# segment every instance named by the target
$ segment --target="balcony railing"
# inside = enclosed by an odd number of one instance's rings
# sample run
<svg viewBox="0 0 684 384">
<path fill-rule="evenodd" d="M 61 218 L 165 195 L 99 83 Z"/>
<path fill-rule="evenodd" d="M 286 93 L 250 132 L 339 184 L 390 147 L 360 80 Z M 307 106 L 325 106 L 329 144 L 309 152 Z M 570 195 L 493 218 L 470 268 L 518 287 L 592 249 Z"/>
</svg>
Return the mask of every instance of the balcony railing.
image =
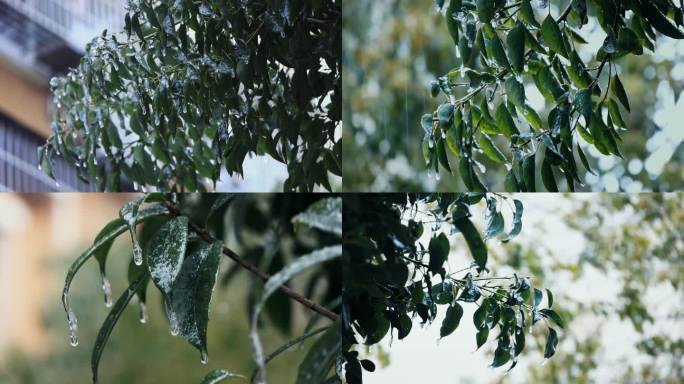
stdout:
<svg viewBox="0 0 684 384">
<path fill-rule="evenodd" d="M 104 28 L 114 29 L 122 27 L 125 1 L 121 0 L 0 0 L 0 6 L 8 6 L 53 34 L 64 39 L 77 49 L 81 47 Z"/>
</svg>

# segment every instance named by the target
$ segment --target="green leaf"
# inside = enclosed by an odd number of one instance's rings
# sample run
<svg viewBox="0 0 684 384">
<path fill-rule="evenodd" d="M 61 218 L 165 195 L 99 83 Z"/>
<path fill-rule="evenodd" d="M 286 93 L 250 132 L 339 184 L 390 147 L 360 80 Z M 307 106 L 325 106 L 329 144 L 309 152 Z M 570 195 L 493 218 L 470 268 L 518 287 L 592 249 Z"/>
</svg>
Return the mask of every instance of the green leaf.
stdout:
<svg viewBox="0 0 684 384">
<path fill-rule="evenodd" d="M 539 24 L 536 19 L 534 13 L 530 0 L 522 0 L 520 7 L 520 19 L 526 23 L 533 26 L 539 27 Z"/>
<path fill-rule="evenodd" d="M 501 40 L 495 31 L 492 36 L 486 40 L 486 48 L 488 55 L 494 59 L 498 66 L 504 69 L 510 69 L 511 67 Z"/>
<path fill-rule="evenodd" d="M 428 248 L 430 256 L 428 269 L 434 273 L 438 273 L 442 270 L 444 262 L 448 259 L 448 255 L 450 250 L 450 245 L 448 239 L 444 233 L 441 233 L 437 236 L 432 238 L 429 244 Z"/>
<path fill-rule="evenodd" d="M 561 317 L 554 311 L 550 309 L 542 309 L 538 311 L 542 316 L 547 318 L 551 320 L 556 323 L 559 327 L 564 328 L 564 323 Z"/>
<path fill-rule="evenodd" d="M 226 193 L 220 193 L 217 197 L 212 204 L 208 213 L 205 220 L 205 223 L 208 223 L 213 216 L 215 214 L 222 210 L 225 206 L 230 204 L 236 197 L 236 194 Z"/>
<path fill-rule="evenodd" d="M 508 99 L 512 104 L 521 109 L 524 109 L 525 105 L 525 90 L 523 84 L 516 80 L 515 76 L 509 76 L 504 84 L 506 92 Z"/>
<path fill-rule="evenodd" d="M 620 112 L 618 104 L 613 99 L 609 99 L 608 102 L 608 106 L 609 114 L 613 122 L 618 126 L 624 128 L 628 127 L 627 126 Z"/>
<path fill-rule="evenodd" d="M 532 128 L 536 130 L 543 130 L 543 123 L 540 117 L 535 110 L 528 105 L 525 105 L 524 110 L 524 115 L 526 119 Z"/>
<path fill-rule="evenodd" d="M 486 268 L 487 258 L 487 249 L 478 231 L 468 217 L 461 217 L 457 219 L 454 219 L 454 225 L 464 236 L 472 256 L 481 271 Z"/>
<path fill-rule="evenodd" d="M 502 366 L 510 360 L 511 356 L 510 352 L 510 348 L 505 346 L 500 342 L 497 348 L 494 353 L 494 359 L 490 367 L 496 368 Z"/>
<path fill-rule="evenodd" d="M 507 172 L 505 179 L 504 185 L 505 191 L 510 193 L 515 192 L 520 192 L 520 187 L 517 179 L 512 169 Z"/>
<path fill-rule="evenodd" d="M 131 23 L 132 21 L 132 27 L 134 32 L 135 32 L 142 44 L 145 44 L 145 37 L 142 31 L 137 12 L 133 17 Z"/>
<path fill-rule="evenodd" d="M 114 327 L 118 321 L 124 309 L 143 283 L 146 276 L 142 276 L 132 284 L 127 289 L 116 302 L 109 314 L 103 323 L 98 333 L 94 347 L 91 360 L 91 364 L 93 379 L 93 383 L 97 383 L 98 379 L 98 370 L 99 362 L 109 337 Z"/>
<path fill-rule="evenodd" d="M 338 236 L 342 236 L 342 199 L 338 197 L 321 199 L 313 204 L 303 212 L 298 214 L 292 218 L 292 223 L 296 225 L 303 224 Z"/>
<path fill-rule="evenodd" d="M 497 108 L 495 113 L 495 117 L 497 125 L 500 130 L 507 138 L 511 138 L 513 134 L 517 135 L 520 133 L 516 126 L 512 117 L 509 111 L 504 103 L 501 103 Z"/>
<path fill-rule="evenodd" d="M 544 185 L 546 189 L 550 192 L 558 192 L 558 187 L 556 183 L 555 178 L 551 164 L 546 156 L 542 163 L 541 171 L 542 179 Z"/>
<path fill-rule="evenodd" d="M 553 304 L 553 296 L 552 292 L 548 289 L 546 289 L 548 303 L 548 307 L 551 308 Z"/>
<path fill-rule="evenodd" d="M 333 367 L 341 351 L 342 345 L 342 339 L 339 332 L 339 325 L 336 324 L 330 327 L 326 333 L 313 344 L 307 353 L 299 367 L 296 384 L 324 383 L 329 372 Z"/>
<path fill-rule="evenodd" d="M 483 327 L 478 330 L 478 331 L 476 335 L 476 342 L 477 348 L 475 349 L 478 349 L 483 345 L 486 343 L 489 333 L 489 328 L 487 327 Z"/>
<path fill-rule="evenodd" d="M 209 317 L 209 308 L 223 245 L 218 241 L 211 244 L 204 243 L 194 252 L 186 257 L 175 280 L 171 294 L 172 298 L 172 310 L 178 321 L 180 335 L 201 352 L 203 362 L 206 362 L 207 344 L 206 336 Z"/>
<path fill-rule="evenodd" d="M 188 222 L 188 218 L 184 216 L 180 216 L 172 219 L 163 224 L 160 228 L 150 240 L 147 245 L 144 252 L 147 258 L 148 268 L 152 280 L 162 293 L 166 303 L 170 309 L 173 285 L 181 269 L 183 259 L 185 254 L 187 242 Z M 173 313 L 169 314 L 173 329 L 176 324 L 174 324 Z"/>
<path fill-rule="evenodd" d="M 602 154 L 607 155 L 614 154 L 621 157 L 617 144 L 613 135 L 603 121 L 599 112 L 595 111 L 589 128 L 591 135 L 594 139 L 594 145 Z"/>
<path fill-rule="evenodd" d="M 631 111 L 628 98 L 625 90 L 621 81 L 620 80 L 617 74 L 613 76 L 611 83 L 611 91 L 628 111 Z"/>
<path fill-rule="evenodd" d="M 481 133 L 479 143 L 485 155 L 493 161 L 500 164 L 504 164 L 508 163 L 506 156 L 499 150 L 488 135 L 484 133 Z"/>
<path fill-rule="evenodd" d="M 455 45 L 459 45 L 459 22 L 455 19 L 455 14 L 460 11 L 460 8 L 463 2 L 455 0 L 451 0 L 447 9 L 445 15 L 447 26 L 449 33 L 453 40 Z"/>
<path fill-rule="evenodd" d="M 583 164 L 583 165 L 588 172 L 595 175 L 596 174 L 592 169 L 590 166 L 585 154 L 580 145 L 577 145 L 577 148 L 580 159 Z"/>
<path fill-rule="evenodd" d="M 555 353 L 557 344 L 558 342 L 557 335 L 556 331 L 552 328 L 549 328 L 549 333 L 546 344 L 544 353 L 544 357 L 548 359 L 548 358 L 552 357 Z"/>
<path fill-rule="evenodd" d="M 480 21 L 484 23 L 489 23 L 493 19 L 495 12 L 495 0 L 477 0 L 477 14 Z"/>
<path fill-rule="evenodd" d="M 554 18 L 550 15 L 548 15 L 542 24 L 541 35 L 544 40 L 551 50 L 558 54 L 563 56 L 569 59 L 562 34 L 560 29 Z"/>
<path fill-rule="evenodd" d="M 684 33 L 675 26 L 658 8 L 652 1 L 641 1 L 639 4 L 643 16 L 650 22 L 653 27 L 661 33 L 669 37 L 676 39 L 684 39 Z"/>
<path fill-rule="evenodd" d="M 514 28 L 510 30 L 507 39 L 508 55 L 513 70 L 518 73 L 522 73 L 524 69 L 525 43 L 525 28 L 522 23 L 518 23 Z"/>
<path fill-rule="evenodd" d="M 516 328 L 515 333 L 515 342 L 514 357 L 519 355 L 524 349 L 525 345 L 525 334 L 524 329 L 520 328 Z"/>
<path fill-rule="evenodd" d="M 265 303 L 272 294 L 288 281 L 312 267 L 329 261 L 338 258 L 342 255 L 342 245 L 334 245 L 322 248 L 300 257 L 287 265 L 281 270 L 273 275 L 265 282 L 261 296 L 255 305 L 251 316 L 250 331 L 250 340 L 252 344 L 254 360 L 257 366 L 256 381 L 265 381 L 265 358 L 263 354 L 263 348 L 257 332 L 258 322 L 261 311 Z"/>
<path fill-rule="evenodd" d="M 440 332 L 440 338 L 446 337 L 455 331 L 459 324 L 463 314 L 463 308 L 457 302 L 453 302 L 447 309 L 445 317 L 441 325 Z"/>
<path fill-rule="evenodd" d="M 109 239 L 105 241 L 94 251 L 93 255 L 98 262 L 101 275 L 104 277 L 106 273 L 106 260 L 115 238 L 111 236 L 111 233 L 116 231 L 120 227 L 124 225 L 124 221 L 120 219 L 115 219 L 107 224 L 104 228 L 102 228 L 94 240 L 94 244 L 100 243 L 104 238 Z"/>
<path fill-rule="evenodd" d="M 225 370 L 221 369 L 216 369 L 207 374 L 202 381 L 201 384 L 216 384 L 228 379 L 233 378 L 244 378 L 244 376 Z"/>
<path fill-rule="evenodd" d="M 536 192 L 535 167 L 535 154 L 531 154 L 524 159 L 523 164 L 523 179 L 527 192 Z"/>
<path fill-rule="evenodd" d="M 574 105 L 577 110 L 583 115 L 588 125 L 591 123 L 591 119 L 593 112 L 592 93 L 592 89 L 587 88 L 578 91 L 575 97 L 574 101 Z"/>
</svg>

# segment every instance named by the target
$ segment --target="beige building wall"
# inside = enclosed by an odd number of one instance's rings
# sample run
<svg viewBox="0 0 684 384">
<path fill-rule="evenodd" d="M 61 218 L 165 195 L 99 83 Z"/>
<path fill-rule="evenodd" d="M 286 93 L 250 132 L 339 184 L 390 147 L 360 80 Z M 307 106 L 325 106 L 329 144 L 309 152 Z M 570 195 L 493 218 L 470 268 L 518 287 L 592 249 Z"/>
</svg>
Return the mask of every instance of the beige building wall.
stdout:
<svg viewBox="0 0 684 384">
<path fill-rule="evenodd" d="M 19 347 L 28 353 L 41 354 L 50 352 L 45 343 L 46 337 L 42 316 L 44 307 L 52 301 L 59 300 L 65 272 L 50 270 L 50 265 L 61 265 L 50 258 L 63 257 L 70 261 L 76 258 L 81 250 L 91 242 L 106 223 L 118 216 L 118 209 L 132 196 L 124 194 L 72 193 L 52 194 L 32 194 L 2 193 L 0 199 L 0 284 L 0 362 L 10 347 Z"/>
<path fill-rule="evenodd" d="M 50 118 L 48 115 L 49 90 L 47 85 L 48 81 L 44 79 L 35 78 L 8 62 L 0 59 L 0 112 L 8 116 L 41 136 L 46 137 L 51 134 L 50 123 Z"/>
</svg>

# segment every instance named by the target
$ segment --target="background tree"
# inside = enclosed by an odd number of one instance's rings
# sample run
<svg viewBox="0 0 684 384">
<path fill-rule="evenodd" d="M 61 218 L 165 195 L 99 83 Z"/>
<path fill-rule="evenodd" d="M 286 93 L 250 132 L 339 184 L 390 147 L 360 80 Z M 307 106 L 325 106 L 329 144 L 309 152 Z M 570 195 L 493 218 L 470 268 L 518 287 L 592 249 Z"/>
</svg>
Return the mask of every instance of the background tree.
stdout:
<svg viewBox="0 0 684 384">
<path fill-rule="evenodd" d="M 341 85 L 339 53 L 341 5 L 335 0 L 313 2 L 296 0 L 235 2 L 214 1 L 129 0 L 124 32 L 111 34 L 106 30 L 89 44 L 79 66 L 64 77 L 51 80 L 55 109 L 52 127 L 54 134 L 38 152 L 41 168 L 52 177 L 52 158 L 56 155 L 79 167 L 83 178 L 96 183 L 100 189 L 120 190 L 121 175 L 143 187 L 155 187 L 163 191 L 202 190 L 219 179 L 222 166 L 230 175 L 243 173 L 242 164 L 246 156 L 267 155 L 287 165 L 289 176 L 283 186 L 284 190 L 311 191 L 318 185 L 330 190 L 329 173 L 341 175 L 340 109 Z M 107 160 L 98 162 L 103 153 Z"/>
<path fill-rule="evenodd" d="M 70 287 L 75 275 L 88 259 L 94 258 L 98 261 L 105 298 L 105 305 L 112 308 L 99 332 L 92 355 L 93 382 L 97 382 L 100 357 L 114 327 L 133 296 L 138 298 L 141 323 L 147 321 L 147 287 L 151 281 L 161 294 L 163 305 L 172 335 L 179 335 L 199 350 L 201 363 L 207 363 L 207 330 L 210 302 L 222 253 L 234 262 L 229 270 L 218 278 L 225 285 L 243 268 L 263 283 L 253 283 L 249 292 L 249 329 L 256 369 L 251 376 L 251 381 L 266 382 L 265 365 L 284 351 L 312 337 L 317 338 L 300 365 L 297 383 L 323 382 L 328 379 L 340 348 L 339 329 L 335 324 L 319 326 L 320 321 L 337 321 L 335 310 L 340 301 L 341 280 L 336 260 L 341 254 L 341 199 L 280 195 L 266 200 L 239 197 L 242 201 L 223 218 L 234 195 L 157 195 L 143 196 L 123 206 L 119 217 L 103 228 L 93 244 L 74 262 L 67 275 L 63 296 L 63 302 L 69 323 L 71 344 L 78 345 L 77 331 L 78 322 L 69 300 Z M 290 301 L 298 301 L 314 313 L 303 334 L 291 340 L 267 355 L 264 351 L 258 331 L 262 311 L 285 333 L 290 329 L 292 308 Z M 106 270 L 107 255 L 114 238 L 130 231 L 133 251 L 128 270 L 129 286 L 113 305 Z M 308 270 L 305 296 L 288 287 L 286 282 Z M 245 246 L 240 256 L 222 243 L 229 230 Z M 240 375 L 229 371 L 217 370 L 208 374 L 204 382 L 215 382 Z M 329 308 L 310 300 L 306 296 L 320 298 Z M 154 203 L 148 207 L 141 207 L 145 202 Z M 271 276 L 261 270 L 273 271 Z"/>
<path fill-rule="evenodd" d="M 543 320 L 548 330 L 543 356 L 548 359 L 554 355 L 559 338 L 558 331 L 565 326 L 562 317 L 551 308 L 554 302 L 552 293 L 531 285 L 530 278 L 518 275 L 493 277 L 488 276 L 486 240 L 495 239 L 507 242 L 519 234 L 522 228 L 522 202 L 500 195 L 473 194 L 408 195 L 404 194 L 378 195 L 344 195 L 344 238 L 343 263 L 345 279 L 342 306 L 342 327 L 344 372 L 347 383 L 362 383 L 362 369 L 373 372 L 376 365 L 369 359 L 359 359 L 358 346 L 373 346 L 389 335 L 393 338 L 395 329 L 400 340 L 410 334 L 412 327 L 412 317 L 419 316 L 423 324 L 434 322 L 439 307 L 446 311 L 440 327 L 440 338 L 447 337 L 457 329 L 463 315 L 462 303 L 478 305 L 472 320 L 478 332 L 474 338 L 478 350 L 498 326 L 497 345 L 491 366 L 496 368 L 511 362 L 509 370 L 516 366 L 520 354 L 525 348 L 525 336 L 538 321 Z M 474 260 L 470 266 L 452 271 L 448 262 L 451 246 L 446 233 L 462 235 Z M 470 219 L 470 206 L 485 199 L 487 223 L 483 239 Z M 505 231 L 504 212 L 507 208 L 511 210 L 512 222 L 510 231 Z"/>
<path fill-rule="evenodd" d="M 461 112 L 482 109 L 484 99 L 493 101 L 487 108 L 495 124 L 498 105 L 504 104 L 518 130 L 526 134 L 534 132 L 536 144 L 534 150 L 491 130 L 485 132 L 514 169 L 514 173 L 520 180 L 519 163 L 532 152 L 536 152 L 535 190 L 551 184 L 547 166 L 543 167 L 545 151 L 544 136 L 550 133 L 553 145 L 561 155 L 560 130 L 548 124 L 548 117 L 555 106 L 569 106 L 568 111 L 573 111 L 572 128 L 580 115 L 574 109 L 576 92 L 583 89 L 567 74 L 570 60 L 552 50 L 542 35 L 542 24 L 549 12 L 555 20 L 565 15 L 560 25 L 565 50 L 575 51 L 591 70 L 589 75 L 599 79 L 592 88 L 607 91 L 592 99 L 593 111 L 615 99 L 607 81 L 617 73 L 628 95 L 632 112 L 628 114 L 623 106 L 617 106 L 628 130 L 616 129 L 622 139 L 619 148 L 625 160 L 605 155 L 573 131 L 573 157 L 579 178 L 587 186 L 574 182 L 577 189 L 642 190 L 667 190 L 679 188 L 682 156 L 681 137 L 678 133 L 675 116 L 683 80 L 677 69 L 676 41 L 667 37 L 653 42 L 655 35 L 637 36 L 638 45 L 647 44 L 642 55 L 627 54 L 609 43 L 642 24 L 656 32 L 659 28 L 639 9 L 641 2 L 616 2 L 618 7 L 630 7 L 637 10 L 617 19 L 614 27 L 597 18 L 601 6 L 616 6 L 611 2 L 587 1 L 587 23 L 583 24 L 569 2 L 437 2 L 438 14 L 425 3 L 394 1 L 372 4 L 361 1 L 345 6 L 344 40 L 345 119 L 351 123 L 350 135 L 345 137 L 347 156 L 360 164 L 345 173 L 345 186 L 350 189 L 395 190 L 466 189 L 460 177 L 428 178 L 423 166 L 425 159 L 419 146 L 426 132 L 417 125 L 425 111 L 435 111 L 434 121 L 440 106 L 461 98 L 482 87 L 481 91 L 459 104 Z M 474 142 L 464 149 L 474 148 L 471 159 L 482 165 L 475 168 L 482 184 L 493 190 L 503 190 L 508 169 L 501 164 L 502 159 L 481 136 L 483 129 L 479 126 L 474 135 L 465 135 Z M 525 64 L 522 73 L 507 71 L 497 83 L 496 77 L 503 68 L 487 50 L 486 41 L 495 40 L 494 35 L 485 36 L 482 25 L 493 26 L 510 67 L 509 31 L 519 24 L 530 33 L 525 33 Z M 530 131 L 524 111 L 507 97 L 506 79 L 522 82 L 526 101 L 540 116 L 544 126 Z M 569 99 L 545 98 L 534 83 L 540 68 L 549 68 Z M 457 41 L 468 40 L 468 20 L 474 24 L 475 39 L 469 59 L 461 73 L 462 56 L 447 27 L 448 20 L 459 29 Z M 441 159 L 458 175 L 460 156 L 449 149 L 448 136 L 441 140 L 441 131 L 450 131 L 448 124 L 430 132 L 433 140 L 447 143 Z M 680 5 L 667 2 L 655 2 L 673 20 L 665 20 L 674 27 Z M 497 11 L 493 15 L 494 25 L 480 21 L 478 8 L 490 3 Z M 555 165 L 551 164 L 559 189 L 567 188 L 567 181 Z M 492 74 L 494 81 L 474 79 L 475 87 L 471 89 L 471 74 Z M 530 4 L 535 19 L 522 19 L 522 4 Z M 583 152 L 595 175 L 584 170 L 578 146 Z M 597 76 L 598 68 L 605 56 L 614 64 L 611 76 L 607 58 L 601 76 Z M 446 96 L 430 99 L 431 81 L 437 81 L 435 90 Z M 432 175 L 438 158 L 435 151 L 428 151 Z M 616 122 L 612 116 L 609 122 L 603 107 L 603 122 L 608 127 Z M 538 41 L 542 50 L 528 52 L 533 41 Z M 455 13 L 449 7 L 461 4 L 455 20 L 447 17 Z M 494 159 L 489 158 L 482 149 L 481 140 Z M 600 49 L 607 42 L 610 54 Z M 590 44 L 580 44 L 579 34 Z M 442 166 L 441 177 L 450 173 Z M 478 31 L 482 31 L 482 41 L 477 41 Z M 657 54 L 648 53 L 652 44 Z M 564 167 L 571 167 L 568 155 Z M 582 116 L 579 125 L 588 125 Z M 440 89 L 450 82 L 445 92 Z"/>
</svg>

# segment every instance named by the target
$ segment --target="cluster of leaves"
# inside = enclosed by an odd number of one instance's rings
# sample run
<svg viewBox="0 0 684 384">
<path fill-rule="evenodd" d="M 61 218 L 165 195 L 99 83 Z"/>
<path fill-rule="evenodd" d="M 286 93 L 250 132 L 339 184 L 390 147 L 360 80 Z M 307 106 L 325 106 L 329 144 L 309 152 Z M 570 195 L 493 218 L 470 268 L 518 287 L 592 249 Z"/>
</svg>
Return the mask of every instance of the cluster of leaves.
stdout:
<svg viewBox="0 0 684 384">
<path fill-rule="evenodd" d="M 478 304 L 473 319 L 477 332 L 475 339 L 477 348 L 485 344 L 492 329 L 499 328 L 492 367 L 499 367 L 512 360 L 511 368 L 515 366 L 518 357 L 525 347 L 525 334 L 538 320 L 547 319 L 548 335 L 544 355 L 547 359 L 554 355 L 559 336 L 551 323 L 563 328 L 563 319 L 550 307 L 554 304 L 551 292 L 547 290 L 548 308 L 540 308 L 544 292 L 531 286 L 529 278 L 511 277 L 488 277 L 486 240 L 496 238 L 506 242 L 519 234 L 522 228 L 522 203 L 514 199 L 512 207 L 508 197 L 479 193 L 416 195 L 412 194 L 350 195 L 344 197 L 344 288 L 342 304 L 342 332 L 343 352 L 341 365 L 348 383 L 362 383 L 362 368 L 373 372 L 374 364 L 368 360 L 358 360 L 357 344 L 374 345 L 396 329 L 399 340 L 409 336 L 416 314 L 424 324 L 434 322 L 440 305 L 446 312 L 439 331 L 442 338 L 450 335 L 459 326 L 463 313 L 462 303 Z M 451 247 L 449 239 L 442 229 L 449 229 L 451 234 L 461 233 L 474 260 L 471 265 L 458 271 L 447 271 L 447 262 Z M 470 207 L 484 199 L 487 205 L 484 239 L 471 221 Z M 510 231 L 505 232 L 503 206 L 511 207 L 513 219 Z M 424 231 L 426 225 L 433 229 L 429 244 L 425 247 Z"/>
<path fill-rule="evenodd" d="M 458 171 L 467 190 L 481 192 L 488 190 L 480 181 L 477 170 L 485 170 L 475 155 L 482 154 L 485 158 L 508 167 L 505 185 L 507 192 L 535 192 L 537 188 L 537 163 L 544 187 L 551 192 L 558 192 L 557 171 L 562 172 L 568 190 L 574 191 L 576 183 L 583 184 L 578 172 L 577 156 L 589 173 L 593 172 L 581 147 L 592 144 L 600 154 L 623 157 L 620 152 L 621 132 L 627 128 L 620 109 L 630 110 L 629 99 L 615 68 L 615 60 L 630 54 L 642 55 L 645 49 L 654 50 L 657 32 L 676 39 L 684 39 L 682 4 L 677 5 L 671 0 L 646 1 L 574 0 L 565 2 L 565 7 L 557 18 L 551 15 L 552 4 L 548 0 L 538 1 L 539 10 L 535 11 L 531 1 L 482 0 L 472 1 L 450 0 L 444 12 L 447 26 L 461 61 L 460 65 L 430 84 L 432 96 L 444 95 L 447 100 L 432 113 L 423 116 L 420 123 L 426 134 L 422 143 L 425 162 L 430 170 L 438 172 L 440 166 L 452 173 L 448 152 L 458 158 Z M 590 10 L 607 37 L 589 65 L 580 58 L 577 46 L 587 43 L 578 31 L 588 23 Z M 546 121 L 527 102 L 524 83 L 526 79 L 532 82 L 552 107 Z M 499 139 L 510 147 L 510 157 L 496 145 Z M 444 0 L 436 0 L 437 6 L 444 9 Z"/>
<path fill-rule="evenodd" d="M 341 41 L 341 3 L 334 0 L 312 2 L 301 0 L 230 2 L 215 0 L 129 0 L 124 32 L 110 35 L 106 30 L 89 44 L 79 66 L 64 77 L 51 80 L 55 108 L 52 129 L 54 134 L 38 152 L 40 166 L 51 178 L 53 157 L 60 156 L 78 167 L 82 178 L 96 183 L 100 190 L 121 191 L 121 175 L 140 186 L 155 187 L 162 191 L 200 191 L 219 179 L 223 167 L 230 175 L 243 173 L 242 165 L 246 156 L 267 155 L 287 165 L 289 175 L 283 190 L 311 191 L 318 185 L 330 190 L 329 173 L 341 175 L 341 142 L 335 133 L 341 128 L 341 84 L 339 52 Z M 98 155 L 108 160 L 98 162 Z"/>
<path fill-rule="evenodd" d="M 278 195 L 268 202 L 269 209 L 263 210 L 264 202 L 231 195 L 146 194 L 124 205 L 119 217 L 105 226 L 90 247 L 81 254 L 68 271 L 62 297 L 70 329 L 71 345 L 77 345 L 77 320 L 69 302 L 70 286 L 76 274 L 85 263 L 93 257 L 98 262 L 105 296 L 105 305 L 112 308 L 101 327 L 92 354 L 93 382 L 97 382 L 99 362 L 111 332 L 130 301 L 136 296 L 140 305 L 140 322 L 147 321 L 146 298 L 150 280 L 160 292 L 172 335 L 179 335 L 200 351 L 202 364 L 207 362 L 207 331 L 210 305 L 222 254 L 235 262 L 220 279 L 222 285 L 227 284 L 239 270 L 245 269 L 263 281 L 254 283 L 249 295 L 250 336 L 257 368 L 252 375 L 252 382 L 266 383 L 265 365 L 284 351 L 312 337 L 318 336 L 300 365 L 297 383 L 323 382 L 329 376 L 341 346 L 338 325 L 318 326 L 324 316 L 335 322 L 338 315 L 334 312 L 340 301 L 341 281 L 338 260 L 341 256 L 341 199 L 307 195 Z M 267 313 L 275 325 L 285 333 L 290 331 L 291 300 L 297 300 L 314 311 L 304 333 L 265 356 L 258 334 L 261 311 Z M 129 286 L 112 306 L 110 283 L 106 275 L 106 263 L 111 246 L 116 237 L 130 231 L 133 252 L 128 269 Z M 223 244 L 226 216 L 230 219 L 239 243 L 250 244 L 244 237 L 258 237 L 259 245 L 244 246 L 245 256 L 240 256 Z M 306 271 L 311 271 L 306 285 L 308 298 L 319 294 L 331 309 L 324 308 L 286 286 L 291 279 Z M 225 370 L 217 370 L 208 374 L 202 383 L 216 383 L 224 379 L 243 376 Z M 240 199 L 240 203 L 228 208 L 235 199 Z M 261 272 L 261 268 L 271 271 L 271 275 Z"/>
</svg>

